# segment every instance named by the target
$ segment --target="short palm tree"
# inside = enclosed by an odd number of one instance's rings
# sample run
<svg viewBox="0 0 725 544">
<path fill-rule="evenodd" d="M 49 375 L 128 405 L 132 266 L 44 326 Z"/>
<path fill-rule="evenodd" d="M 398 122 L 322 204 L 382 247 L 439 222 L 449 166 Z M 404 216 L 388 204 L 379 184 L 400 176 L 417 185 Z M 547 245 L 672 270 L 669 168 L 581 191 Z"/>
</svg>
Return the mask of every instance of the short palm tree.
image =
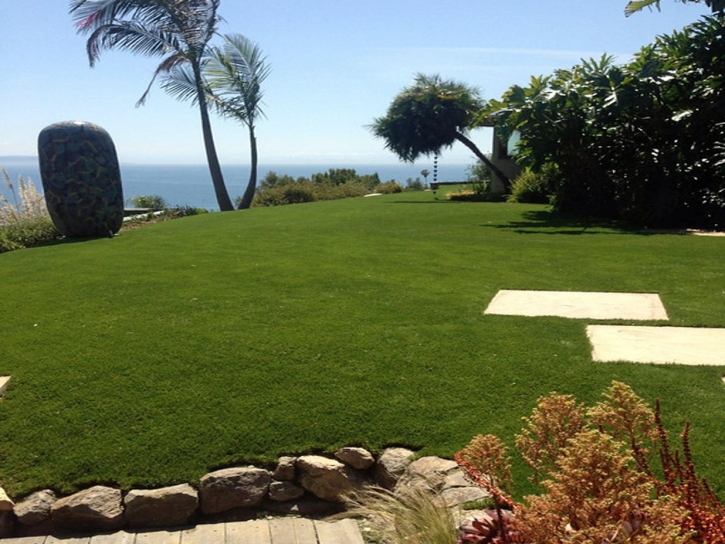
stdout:
<svg viewBox="0 0 725 544">
<path fill-rule="evenodd" d="M 203 61 L 203 74 L 207 102 L 213 105 L 221 115 L 242 122 L 248 129 L 250 142 L 251 168 L 249 183 L 238 205 L 239 209 L 250 208 L 256 190 L 258 159 L 257 144 L 255 132 L 256 121 L 264 115 L 262 108 L 262 84 L 271 71 L 260 49 L 255 43 L 241 35 L 224 35 L 224 47 L 212 47 Z M 188 66 L 178 66 L 168 73 L 163 84 L 164 90 L 182 99 L 197 100 L 194 78 Z"/>
<path fill-rule="evenodd" d="M 405 89 L 395 97 L 385 116 L 375 119 L 370 128 L 375 136 L 385 140 L 385 146 L 398 156 L 403 161 L 412 162 L 421 156 L 439 155 L 442 149 L 451 147 L 455 141 L 461 142 L 496 173 L 505 184 L 509 183 L 508 177 L 484 155 L 466 135 L 468 129 L 478 117 L 484 105 L 476 89 L 451 80 L 443 80 L 439 75 L 429 76 L 418 74 L 413 85 Z"/>
<path fill-rule="evenodd" d="M 103 50 L 116 48 L 143 55 L 164 57 L 155 72 L 149 85 L 136 105 L 143 104 L 156 77 L 182 65 L 188 65 L 193 75 L 196 97 L 201 117 L 202 129 L 207 159 L 220 211 L 232 210 L 233 206 L 225 185 L 214 143 L 208 111 L 205 88 L 202 76 L 202 62 L 210 41 L 216 32 L 216 26 L 220 19 L 217 13 L 220 0 L 72 0 L 70 10 L 76 21 L 79 33 L 90 33 L 87 43 L 87 51 L 91 67 L 95 64 Z"/>
<path fill-rule="evenodd" d="M 264 116 L 261 106 L 263 97 L 262 84 L 271 71 L 266 63 L 261 50 L 255 43 L 240 35 L 226 35 L 223 48 L 212 48 L 210 60 L 205 71 L 211 89 L 220 105 L 220 112 L 224 115 L 239 121 L 246 125 L 249 133 L 251 160 L 251 171 L 248 185 L 239 204 L 239 209 L 245 209 L 250 207 L 256 191 L 258 157 L 255 130 L 255 123 L 260 116 Z"/>
</svg>

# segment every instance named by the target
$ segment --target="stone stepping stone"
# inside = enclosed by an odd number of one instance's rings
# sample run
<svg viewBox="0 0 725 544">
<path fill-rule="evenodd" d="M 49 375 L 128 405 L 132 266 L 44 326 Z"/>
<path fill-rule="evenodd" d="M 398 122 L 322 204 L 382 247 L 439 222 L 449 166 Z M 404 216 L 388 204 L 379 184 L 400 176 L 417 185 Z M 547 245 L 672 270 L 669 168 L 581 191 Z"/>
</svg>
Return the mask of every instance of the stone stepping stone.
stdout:
<svg viewBox="0 0 725 544">
<path fill-rule="evenodd" d="M 622 361 L 640 363 L 646 363 L 725 366 L 725 328 L 655 327 L 603 325 L 588 325 L 587 335 L 593 347 L 592 355 L 593 361 L 606 362 Z"/>
<path fill-rule="evenodd" d="M 526 316 L 534 317 L 541 316 L 553 316 L 580 319 L 617 319 L 653 321 L 658 320 L 668 320 L 667 314 L 658 294 L 648 293 L 569 292 L 563 291 L 506 290 L 501 290 L 494 297 L 485 311 L 484 314 Z"/>
<path fill-rule="evenodd" d="M 0 376 L 0 397 L 4 396 L 8 386 L 8 384 L 11 378 L 11 376 Z"/>
</svg>

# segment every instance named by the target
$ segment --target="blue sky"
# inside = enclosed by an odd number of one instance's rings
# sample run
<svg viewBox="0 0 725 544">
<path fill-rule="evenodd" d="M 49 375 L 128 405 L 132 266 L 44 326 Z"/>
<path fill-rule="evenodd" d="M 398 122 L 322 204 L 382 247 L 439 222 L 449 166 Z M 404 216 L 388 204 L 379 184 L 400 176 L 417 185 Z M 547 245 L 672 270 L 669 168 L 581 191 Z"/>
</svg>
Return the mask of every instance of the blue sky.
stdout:
<svg viewBox="0 0 725 544">
<path fill-rule="evenodd" d="M 498 98 L 511 84 L 526 84 L 532 75 L 546 75 L 558 68 L 568 68 L 582 59 L 612 53 L 620 62 L 659 35 L 682 27 L 706 12 L 701 5 L 662 0 L 662 11 L 645 11 L 626 18 L 622 12 L 627 0 L 523 0 L 503 2 L 480 0 L 369 0 L 365 2 L 282 0 L 251 2 L 221 0 L 222 33 L 241 33 L 260 44 L 273 70 L 265 85 L 265 118 L 258 123 L 260 163 L 329 164 L 396 163 L 397 159 L 364 127 L 376 117 L 383 115 L 394 96 L 420 72 L 459 80 L 479 88 L 484 98 Z M 188 103 L 180 103 L 155 86 L 145 106 L 135 107 L 158 61 L 118 51 L 104 52 L 94 69 L 88 67 L 84 37 L 76 34 L 66 0 L 1 0 L 0 5 L 0 155 L 35 155 L 38 132 L 51 123 L 67 120 L 86 120 L 104 127 L 114 139 L 121 163 L 205 163 L 198 114 Z M 224 164 L 248 164 L 247 130 L 233 121 L 212 119 L 220 158 Z M 443 153 L 442 159 L 450 163 L 472 163 L 471 153 L 461 145 Z M 480 129 L 471 134 L 482 149 L 489 150 L 490 134 Z"/>
</svg>

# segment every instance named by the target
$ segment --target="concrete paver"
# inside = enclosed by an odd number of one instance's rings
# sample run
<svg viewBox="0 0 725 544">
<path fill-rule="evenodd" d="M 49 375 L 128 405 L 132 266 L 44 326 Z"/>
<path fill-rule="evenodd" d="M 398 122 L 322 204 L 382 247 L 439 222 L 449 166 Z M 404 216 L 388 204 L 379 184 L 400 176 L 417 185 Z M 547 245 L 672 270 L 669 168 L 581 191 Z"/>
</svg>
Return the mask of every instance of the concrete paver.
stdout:
<svg viewBox="0 0 725 544">
<path fill-rule="evenodd" d="M 484 313 L 497 315 L 540 316 L 554 316 L 581 319 L 619 319 L 652 321 L 657 320 L 668 320 L 667 314 L 658 294 L 650 293 L 620 293 L 517 290 L 500 290 L 492 300 Z"/>
<path fill-rule="evenodd" d="M 317 521 L 315 524 L 317 531 L 318 540 L 319 544 L 337 544 L 341 543 L 354 544 L 364 544 L 364 542 L 357 523 L 351 519 L 346 519 L 334 522 Z"/>
<path fill-rule="evenodd" d="M 317 544 L 316 532 L 312 520 L 301 518 L 280 518 L 270 520 L 270 527 L 271 539 L 273 544 Z"/>
<path fill-rule="evenodd" d="M 230 522 L 226 523 L 226 544 L 272 544 L 268 521 L 264 520 L 253 520 L 244 522 Z"/>
<path fill-rule="evenodd" d="M 90 544 L 134 544 L 136 535 L 133 533 L 129 533 L 125 531 L 120 531 L 112 534 L 98 535 L 92 537 Z"/>
<path fill-rule="evenodd" d="M 588 325 L 587 334 L 593 347 L 592 355 L 593 361 L 608 362 L 623 361 L 639 363 L 674 363 L 686 365 L 710 365 L 725 366 L 725 329 L 678 327 L 651 327 L 600 325 Z"/>
</svg>

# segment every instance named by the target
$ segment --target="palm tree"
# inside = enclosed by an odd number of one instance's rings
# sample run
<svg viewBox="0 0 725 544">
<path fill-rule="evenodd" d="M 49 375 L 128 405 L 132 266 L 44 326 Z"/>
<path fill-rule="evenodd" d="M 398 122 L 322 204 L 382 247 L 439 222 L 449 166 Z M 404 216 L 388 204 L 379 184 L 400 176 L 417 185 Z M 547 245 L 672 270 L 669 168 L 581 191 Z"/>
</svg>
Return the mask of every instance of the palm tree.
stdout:
<svg viewBox="0 0 725 544">
<path fill-rule="evenodd" d="M 203 61 L 202 75 L 204 79 L 206 100 L 222 115 L 239 121 L 247 126 L 250 140 L 251 168 L 249 183 L 240 201 L 238 209 L 250 208 L 256 190 L 258 158 L 255 130 L 256 120 L 264 114 L 261 108 L 263 95 L 261 86 L 270 71 L 259 47 L 252 41 L 241 35 L 224 35 L 225 44 L 223 48 L 211 47 Z M 188 65 L 176 67 L 166 75 L 162 86 L 168 92 L 183 100 L 197 101 L 196 88 L 193 75 Z"/>
<path fill-rule="evenodd" d="M 429 76 L 418 74 L 413 85 L 405 89 L 396 96 L 384 117 L 375 119 L 370 128 L 375 136 L 385 140 L 385 146 L 405 162 L 413 162 L 422 155 L 439 155 L 442 149 L 451 147 L 455 141 L 461 142 L 494 171 L 505 184 L 509 185 L 509 179 L 499 168 L 490 161 L 466 135 L 468 129 L 478 117 L 484 105 L 476 89 L 451 80 L 442 80 L 439 75 Z"/>
<path fill-rule="evenodd" d="M 238 120 L 247 126 L 250 140 L 251 168 L 249 183 L 238 206 L 239 209 L 246 209 L 250 207 L 256 191 L 258 158 L 255 125 L 257 119 L 265 114 L 261 109 L 263 94 L 261 86 L 271 71 L 266 64 L 260 48 L 253 42 L 241 35 L 224 35 L 225 42 L 223 49 L 216 47 L 212 49 L 210 59 L 205 71 L 210 87 L 219 104 L 222 115 Z"/>
<path fill-rule="evenodd" d="M 234 209 L 226 188 L 214 143 L 207 105 L 205 85 L 202 76 L 202 64 L 209 42 L 216 32 L 216 26 L 220 19 L 217 13 L 220 0 L 72 0 L 70 11 L 74 16 L 79 33 L 91 33 L 86 43 L 90 65 L 94 66 L 103 50 L 116 48 L 143 55 L 164 57 L 136 106 L 143 104 L 157 76 L 168 73 L 177 66 L 188 65 L 193 75 L 196 98 L 200 112 L 204 144 L 211 176 L 220 210 L 225 211 Z"/>
</svg>

